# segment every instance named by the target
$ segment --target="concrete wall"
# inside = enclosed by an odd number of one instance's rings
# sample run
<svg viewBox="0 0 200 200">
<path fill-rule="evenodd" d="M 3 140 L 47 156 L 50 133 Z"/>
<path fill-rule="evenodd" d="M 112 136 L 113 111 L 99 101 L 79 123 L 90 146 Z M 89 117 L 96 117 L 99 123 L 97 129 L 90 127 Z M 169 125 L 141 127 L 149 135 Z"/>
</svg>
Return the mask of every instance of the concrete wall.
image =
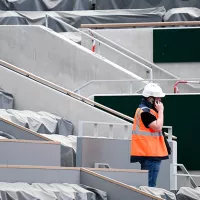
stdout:
<svg viewBox="0 0 200 200">
<path fill-rule="evenodd" d="M 78 124 L 80 120 L 89 121 L 111 122 L 116 123 L 125 123 L 125 121 L 113 116 L 113 115 L 107 113 L 75 99 L 41 84 L 28 78 L 24 76 L 14 72 L 4 67 L 0 67 L 0 87 L 6 91 L 12 93 L 15 99 L 14 108 L 20 110 L 25 110 L 23 109 L 29 110 L 36 111 L 46 111 L 57 115 L 63 117 L 72 122 L 75 128 L 74 130 L 74 134 L 77 134 L 78 130 Z M 124 127 L 118 127 L 115 129 L 116 135 L 124 137 L 122 136 Z M 108 135 L 108 128 L 106 129 L 100 128 L 99 130 L 104 136 Z M 89 126 L 91 127 L 86 127 L 87 134 L 93 135 L 93 127 Z M 131 132 L 130 128 L 128 132 Z"/>
<path fill-rule="evenodd" d="M 93 168 L 95 163 L 108 163 L 111 168 L 128 169 L 139 169 L 140 167 L 141 166 L 137 163 L 130 163 L 130 153 L 129 155 L 130 147 L 130 143 L 128 140 L 112 139 L 98 138 L 78 137 L 77 140 L 76 161 L 77 168 L 78 167 L 88 167 Z"/>
<path fill-rule="evenodd" d="M 115 29 L 99 30 L 95 30 L 96 32 L 118 44 L 136 54 L 146 59 L 151 62 L 153 62 L 153 29 L 151 28 L 140 28 L 136 29 Z M 200 76 L 200 72 L 199 63 L 169 63 L 163 64 L 157 63 L 158 66 L 167 71 L 171 73 L 171 74 L 180 78 L 199 78 Z M 162 78 L 166 79 L 173 78 L 173 76 L 153 67 L 153 77 L 156 79 L 162 79 Z M 184 86 L 181 91 L 184 92 L 199 92 L 200 90 L 196 90 L 191 88 L 192 87 Z M 173 88 L 174 82 L 170 82 L 163 84 L 163 82 L 162 81 L 162 86 L 164 87 L 167 92 L 169 88 Z M 190 66 L 190 68 L 187 67 Z"/>
<path fill-rule="evenodd" d="M 61 164 L 60 148 L 61 148 L 60 144 L 58 143 L 40 141 L 40 142 L 35 141 L 15 140 L 0 140 L 0 152 L 2 152 L 0 155 L 0 164 L 3 165 L 31 165 L 52 166 L 60 166 Z"/>
<path fill-rule="evenodd" d="M 137 187 L 142 186 L 148 186 L 148 171 L 138 170 L 131 170 L 109 169 L 110 170 L 104 169 L 93 169 L 95 170 L 90 169 L 91 171 L 95 171 L 94 172 L 110 178 L 113 179 L 114 179 L 123 183 L 126 184 Z"/>
<path fill-rule="evenodd" d="M 135 74 L 132 73 L 125 70 L 119 66 L 111 62 L 96 55 L 89 50 L 56 33 L 45 27 L 39 26 L 0 26 L 0 59 L 4 60 L 19 67 L 50 81 L 71 90 L 74 90 L 91 80 L 106 79 L 128 79 L 135 78 Z M 118 91 L 118 87 L 111 87 L 109 91 Z M 94 86 L 92 89 L 94 94 L 99 88 Z M 101 86 L 103 91 L 107 91 L 105 86 Z"/>
<path fill-rule="evenodd" d="M 90 173 L 84 172 L 86 171 L 81 171 L 81 184 L 87 185 L 91 187 L 97 188 L 99 189 L 107 192 L 108 198 L 110 200 L 119 200 L 123 199 L 130 200 L 134 199 L 141 200 L 150 200 L 154 199 L 148 195 L 144 195 L 144 193 L 138 191 L 137 189 L 130 186 L 124 184 L 120 182 L 116 182 L 115 180 L 104 177 L 98 176 L 98 174 L 94 175 Z M 159 199 L 160 198 L 155 198 L 155 199 Z"/>
<path fill-rule="evenodd" d="M 46 138 L 45 138 L 36 133 L 33 134 L 32 131 L 28 130 L 25 130 L 24 127 L 20 127 L 17 125 L 9 122 L 9 123 L 2 119 L 0 119 L 0 130 L 13 136 L 17 139 L 30 140 L 34 140 L 47 141 L 50 139 Z"/>
<path fill-rule="evenodd" d="M 78 137 L 77 142 L 76 162 L 77 166 L 86 167 L 94 167 L 94 163 L 108 163 L 111 168 L 128 169 L 140 169 L 140 164 L 138 163 L 130 163 L 130 140 L 105 139 L 101 138 L 94 138 Z M 170 165 L 173 161 L 173 163 L 177 163 L 177 143 L 174 141 L 169 143 L 171 146 L 173 154 L 169 156 L 169 159 L 162 162 L 161 169 L 159 174 L 157 183 L 157 187 L 166 188 L 164 189 L 170 190 Z"/>
<path fill-rule="evenodd" d="M 0 170 L 1 182 L 6 182 L 10 183 L 19 182 L 23 182 L 31 184 L 34 183 L 44 183 L 48 184 L 55 183 L 81 184 L 94 188 L 102 190 L 106 192 L 108 196 L 108 199 L 113 200 L 126 198 L 127 199 L 149 200 L 153 199 L 162 200 L 159 198 L 155 198 L 154 196 L 141 191 L 133 187 L 127 185 L 123 183 L 107 177 L 103 176 L 103 178 L 99 173 L 94 173 L 86 169 L 72 168 L 49 167 L 33 166 L 12 166 L 9 165 L 5 166 L 0 166 Z"/>
<path fill-rule="evenodd" d="M 0 172 L 1 182 L 17 182 L 36 183 L 48 183 L 46 184 L 55 183 L 63 183 L 76 184 L 80 184 L 80 171 L 79 169 L 71 168 L 49 167 L 44 168 L 46 167 L 22 166 L 0 166 Z"/>
</svg>

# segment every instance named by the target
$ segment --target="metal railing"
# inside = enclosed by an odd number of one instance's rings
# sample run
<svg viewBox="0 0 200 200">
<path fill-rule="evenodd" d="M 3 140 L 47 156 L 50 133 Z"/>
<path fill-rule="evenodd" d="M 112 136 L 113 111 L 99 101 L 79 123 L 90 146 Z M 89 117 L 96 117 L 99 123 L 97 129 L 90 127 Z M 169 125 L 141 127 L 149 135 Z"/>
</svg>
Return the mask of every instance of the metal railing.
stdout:
<svg viewBox="0 0 200 200">
<path fill-rule="evenodd" d="M 103 42 L 116 49 L 117 49 L 122 52 L 136 60 L 141 63 L 149 67 L 153 70 L 153 68 L 157 69 L 166 74 L 172 77 L 172 78 L 179 79 L 180 79 L 179 77 L 167 71 L 155 64 L 136 54 L 129 50 L 125 48 L 121 45 L 119 45 L 111 40 L 105 37 L 94 31 L 89 29 L 89 33 L 90 33 L 95 37 L 102 41 Z"/>
<path fill-rule="evenodd" d="M 88 104 L 89 105 L 94 107 L 94 106 L 100 109 L 102 109 L 116 116 L 131 122 L 133 122 L 133 118 L 130 117 L 112 109 L 95 102 L 87 98 L 77 94 L 56 84 L 53 83 L 37 76 L 24 70 L 17 67 L 2 60 L 0 60 L 0 63 L 1 67 L 4 67 L 16 72 L 17 73 L 18 73 L 42 84 L 53 89 L 71 97 L 76 99 L 77 100 Z"/>
<path fill-rule="evenodd" d="M 149 74 L 149 78 L 152 79 L 153 77 L 152 69 L 144 64 L 129 56 L 119 50 L 116 49 L 107 44 L 96 38 L 95 37 L 88 34 L 81 30 L 74 27 L 59 19 L 55 17 L 51 16 L 47 14 L 46 15 L 46 27 L 50 28 L 49 27 L 48 18 L 51 18 L 67 27 L 67 28 L 72 30 L 73 31 L 78 32 L 90 39 L 92 40 L 90 41 L 95 41 L 95 45 L 99 46 L 102 45 L 106 46 L 109 49 L 114 52 L 119 54 L 125 58 L 132 61 L 132 62 L 136 63 L 145 69 L 147 74 Z M 97 49 L 99 50 L 93 53 L 95 53 L 100 56 L 101 56 L 100 48 Z M 110 59 L 108 58 L 107 58 L 108 60 Z M 92 51 L 92 46 L 91 49 Z"/>
<path fill-rule="evenodd" d="M 134 23 L 115 23 L 97 24 L 81 24 L 80 28 L 128 28 L 133 27 L 131 28 L 138 27 L 159 27 L 176 26 L 200 26 L 200 22 L 198 21 L 178 21 L 174 22 L 152 22 Z"/>
<path fill-rule="evenodd" d="M 198 186 L 194 180 L 193 177 L 200 178 L 200 175 L 195 175 L 190 174 L 183 164 L 179 164 L 171 163 L 170 168 L 170 190 L 174 190 L 176 191 L 178 189 L 177 184 L 177 179 L 178 175 L 180 177 L 185 177 L 187 178 L 187 182 L 190 183 L 193 188 L 199 187 Z M 181 167 L 180 168 L 183 173 L 184 174 L 180 173 L 177 173 L 177 167 Z"/>
<path fill-rule="evenodd" d="M 82 90 L 83 90 L 92 85 L 102 83 L 100 84 L 106 83 L 110 83 L 108 84 L 115 83 L 128 83 L 127 86 L 127 92 L 123 94 L 134 94 L 143 89 L 143 87 L 139 88 L 134 88 L 137 90 L 133 91 L 134 85 L 136 83 L 141 83 L 146 84 L 150 82 L 154 82 L 158 84 L 161 84 L 165 82 L 172 82 L 173 87 L 170 88 L 171 93 L 177 93 L 175 92 L 174 91 L 174 87 L 173 89 L 175 83 L 180 82 L 183 80 L 181 79 L 149 79 L 139 80 L 132 79 L 128 80 L 93 80 L 89 81 L 81 86 L 75 89 L 74 92 L 78 94 L 81 94 Z M 192 78 L 184 78 L 184 80 L 187 80 L 187 83 L 185 82 L 183 83 L 190 84 L 188 83 L 193 83 L 198 82 L 199 84 L 198 78 L 190 79 Z M 200 89 L 200 88 L 196 88 L 196 89 Z M 164 92 L 166 92 L 165 90 Z M 167 92 L 169 92 L 168 90 Z"/>
<path fill-rule="evenodd" d="M 174 93 L 179 93 L 178 86 L 178 84 L 189 84 L 187 83 L 194 84 L 200 84 L 200 81 L 196 81 L 192 80 L 193 81 L 185 80 L 180 80 L 176 82 L 174 86 Z"/>
<path fill-rule="evenodd" d="M 99 137 L 98 127 L 102 125 L 104 125 L 108 126 L 109 130 L 109 133 L 108 138 L 112 139 L 116 137 L 115 136 L 113 130 L 114 126 L 122 126 L 124 127 L 124 131 L 123 133 L 124 139 L 130 139 L 132 132 L 128 133 L 128 127 L 133 125 L 131 125 L 127 123 L 109 123 L 105 122 L 87 121 L 79 121 L 79 125 L 78 136 L 88 136 L 86 135 L 85 135 L 83 129 L 84 131 L 84 125 L 88 125 L 92 126 L 94 130 L 93 133 L 92 137 Z M 175 136 L 173 136 L 172 130 L 172 126 L 163 126 L 163 129 L 167 129 L 167 132 L 165 132 L 166 136 L 167 136 L 169 141 L 175 140 L 178 138 Z"/>
<path fill-rule="evenodd" d="M 84 125 L 88 124 L 93 126 L 94 132 L 93 130 L 94 135 L 91 137 L 99 137 L 99 132 L 98 130 L 99 126 L 104 125 L 108 126 L 109 130 L 109 134 L 108 137 L 109 139 L 113 139 L 114 138 L 114 134 L 113 130 L 114 126 L 122 126 L 124 127 L 124 131 L 123 133 L 124 139 L 129 139 L 130 135 L 129 133 L 128 135 L 128 127 L 131 126 L 130 124 L 126 123 L 108 123 L 102 122 L 86 121 L 80 121 L 79 124 L 78 136 L 85 136 L 84 133 Z"/>
</svg>

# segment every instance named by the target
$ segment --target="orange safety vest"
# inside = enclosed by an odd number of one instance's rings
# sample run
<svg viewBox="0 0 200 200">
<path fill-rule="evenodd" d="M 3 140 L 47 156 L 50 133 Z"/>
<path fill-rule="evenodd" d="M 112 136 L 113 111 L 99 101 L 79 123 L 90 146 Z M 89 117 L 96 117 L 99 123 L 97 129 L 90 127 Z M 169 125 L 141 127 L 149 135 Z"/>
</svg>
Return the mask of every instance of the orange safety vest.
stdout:
<svg viewBox="0 0 200 200">
<path fill-rule="evenodd" d="M 145 110 L 147 109 L 150 113 L 156 117 L 157 120 L 158 116 L 158 113 L 154 111 L 154 110 L 147 107 L 143 107 L 137 109 L 135 114 L 132 132 L 131 145 L 131 162 L 137 162 L 145 158 L 148 159 L 157 160 L 161 160 L 168 159 L 168 152 L 165 143 L 164 138 L 161 132 L 156 132 L 152 129 L 150 128 L 146 128 L 142 121 L 141 117 L 141 113 Z"/>
</svg>

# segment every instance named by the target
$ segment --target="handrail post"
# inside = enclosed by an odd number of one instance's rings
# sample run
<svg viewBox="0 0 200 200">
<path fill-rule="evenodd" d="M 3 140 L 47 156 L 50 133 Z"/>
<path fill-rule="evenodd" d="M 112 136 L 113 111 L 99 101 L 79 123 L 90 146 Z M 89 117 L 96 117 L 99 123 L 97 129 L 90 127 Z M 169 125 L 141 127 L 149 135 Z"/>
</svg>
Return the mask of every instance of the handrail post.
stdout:
<svg viewBox="0 0 200 200">
<path fill-rule="evenodd" d="M 171 163 L 170 166 L 170 190 L 172 191 L 176 191 L 177 189 L 177 177 L 176 172 L 177 166 L 173 163 Z"/>
<path fill-rule="evenodd" d="M 169 127 L 168 130 L 168 140 L 171 141 L 172 141 L 172 127 Z"/>
<path fill-rule="evenodd" d="M 96 123 L 94 123 L 94 136 L 97 137 L 98 137 L 98 124 Z"/>
<path fill-rule="evenodd" d="M 124 125 L 124 139 L 129 139 L 128 134 L 128 125 Z"/>
<path fill-rule="evenodd" d="M 129 89 L 131 95 L 133 91 L 133 81 L 131 79 L 130 84 L 130 91 Z"/>
<path fill-rule="evenodd" d="M 48 15 L 45 15 L 45 25 L 48 29 Z"/>
<path fill-rule="evenodd" d="M 112 138 L 112 140 L 114 136 L 113 133 L 113 124 L 109 124 L 109 138 Z"/>
</svg>

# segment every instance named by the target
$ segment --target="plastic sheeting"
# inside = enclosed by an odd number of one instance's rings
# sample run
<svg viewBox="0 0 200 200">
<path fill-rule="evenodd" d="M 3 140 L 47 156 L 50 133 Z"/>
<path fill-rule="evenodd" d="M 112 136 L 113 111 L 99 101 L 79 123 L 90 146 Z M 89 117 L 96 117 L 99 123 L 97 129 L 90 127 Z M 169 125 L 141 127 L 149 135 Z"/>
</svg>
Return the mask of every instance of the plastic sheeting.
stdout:
<svg viewBox="0 0 200 200">
<path fill-rule="evenodd" d="M 35 188 L 26 183 L 0 183 L 0 198 L 4 200 L 35 200 L 33 199 L 41 200 L 45 199 L 46 200 L 56 200 L 56 198 L 45 192 L 41 190 Z"/>
<path fill-rule="evenodd" d="M 43 11 L 33 12 L 23 11 L 19 12 L 11 11 L 13 12 L 5 11 L 0 12 L 0 25 L 14 24 L 19 25 L 45 25 L 46 23 L 45 19 L 47 14 L 50 16 L 55 17 L 62 20 L 75 27 L 79 28 L 81 24 L 107 23 L 123 23 L 146 22 L 161 22 L 166 11 L 162 6 L 157 8 L 143 9 L 139 10 L 135 9 L 136 10 L 101 10 L 95 11 L 91 10 L 85 11 L 79 11 L 57 12 L 41 12 Z M 48 27 L 58 32 L 64 32 L 67 30 L 66 26 L 60 23 L 49 17 L 48 18 Z"/>
<path fill-rule="evenodd" d="M 0 117 L 20 125 L 39 133 L 52 134 L 58 134 L 68 136 L 66 135 L 71 135 L 73 132 L 73 124 L 65 119 L 47 112 L 41 112 L 23 111 L 8 109 L 9 110 L 1 109 L 0 109 Z"/>
<path fill-rule="evenodd" d="M 177 199 L 178 200 L 199 200 L 200 198 L 200 188 L 196 188 L 194 189 L 187 187 L 182 187 L 177 193 L 176 195 Z"/>
<path fill-rule="evenodd" d="M 195 8 L 183 7 L 185 8 L 180 8 L 172 9 L 167 12 L 164 17 L 164 21 L 170 21 L 168 22 L 173 21 L 199 21 L 200 19 L 200 9 L 196 8 Z"/>
<path fill-rule="evenodd" d="M 0 10 L 8 10 L 27 11 L 56 11 L 75 10 L 86 10 L 90 9 L 91 5 L 90 1 L 88 0 L 1 0 L 0 3 Z"/>
<path fill-rule="evenodd" d="M 155 8 L 136 10 L 138 9 L 132 10 L 105 10 L 87 11 L 83 11 L 65 12 L 61 12 L 57 13 L 59 18 L 62 20 L 75 27 L 80 27 L 81 24 L 88 24 L 109 23 L 124 23 L 145 22 L 161 22 L 164 15 L 166 11 L 163 7 L 157 7 L 159 8 Z"/>
<path fill-rule="evenodd" d="M 107 200 L 107 193 L 103 191 L 93 188 L 87 187 L 90 189 L 84 189 L 88 186 L 73 184 L 69 184 L 65 183 L 61 184 L 55 183 L 51 184 L 37 183 L 33 183 L 32 186 L 43 191 L 48 193 L 53 196 L 54 195 L 55 195 L 57 199 L 62 200 L 74 200 L 72 199 L 79 200 Z M 94 191 L 95 192 L 89 191 L 93 189 Z M 102 198 L 99 198 L 99 196 L 102 196 Z"/>
<path fill-rule="evenodd" d="M 80 199 L 95 200 L 96 198 L 96 194 L 90 191 L 85 189 L 79 185 L 75 184 L 70 184 L 71 187 L 76 191 L 78 195 L 77 195 L 79 199 Z"/>
<path fill-rule="evenodd" d="M 96 195 L 96 200 L 107 200 L 108 198 L 107 193 L 101 190 L 94 188 L 84 185 L 81 184 L 81 187 L 85 188 L 85 189 L 95 193 Z"/>
<path fill-rule="evenodd" d="M 53 134 L 49 135 L 44 134 L 40 134 L 54 141 L 60 142 L 61 144 L 61 166 L 66 167 L 75 167 L 76 165 L 76 152 L 77 136 L 69 135 L 67 137 L 62 135 L 57 135 Z"/>
<path fill-rule="evenodd" d="M 0 89 L 0 109 L 11 109 L 13 108 L 14 100 L 13 95 L 9 93 L 5 92 Z"/>
<path fill-rule="evenodd" d="M 200 1 L 198 0 L 96 0 L 96 8 L 97 10 L 112 9 L 140 9 L 156 7 L 164 6 L 166 10 L 173 9 L 171 8 L 190 7 L 196 7 L 200 8 Z"/>
<path fill-rule="evenodd" d="M 0 131 L 0 136 L 2 140 L 3 138 L 6 139 L 17 139 L 15 137 L 7 133 Z"/>
<path fill-rule="evenodd" d="M 34 199 L 41 200 L 99 200 L 95 193 L 83 188 L 84 187 L 74 184 L 68 184 L 66 183 L 62 184 L 54 183 L 50 184 L 38 183 L 32 183 L 34 184 L 30 185 L 27 183 L 19 183 L 21 182 L 13 183 L 8 183 L 0 182 L 0 199 L 7 200 L 36 200 Z M 107 200 L 107 198 L 103 198 L 105 199 L 100 199 L 103 200 Z M 100 192 L 105 193 L 105 192 L 98 190 Z"/>
<path fill-rule="evenodd" d="M 144 186 L 138 187 L 141 188 L 139 189 L 147 193 L 154 195 L 154 196 L 168 200 L 176 200 L 176 198 L 175 194 L 166 190 L 161 188 L 150 187 Z"/>
</svg>

